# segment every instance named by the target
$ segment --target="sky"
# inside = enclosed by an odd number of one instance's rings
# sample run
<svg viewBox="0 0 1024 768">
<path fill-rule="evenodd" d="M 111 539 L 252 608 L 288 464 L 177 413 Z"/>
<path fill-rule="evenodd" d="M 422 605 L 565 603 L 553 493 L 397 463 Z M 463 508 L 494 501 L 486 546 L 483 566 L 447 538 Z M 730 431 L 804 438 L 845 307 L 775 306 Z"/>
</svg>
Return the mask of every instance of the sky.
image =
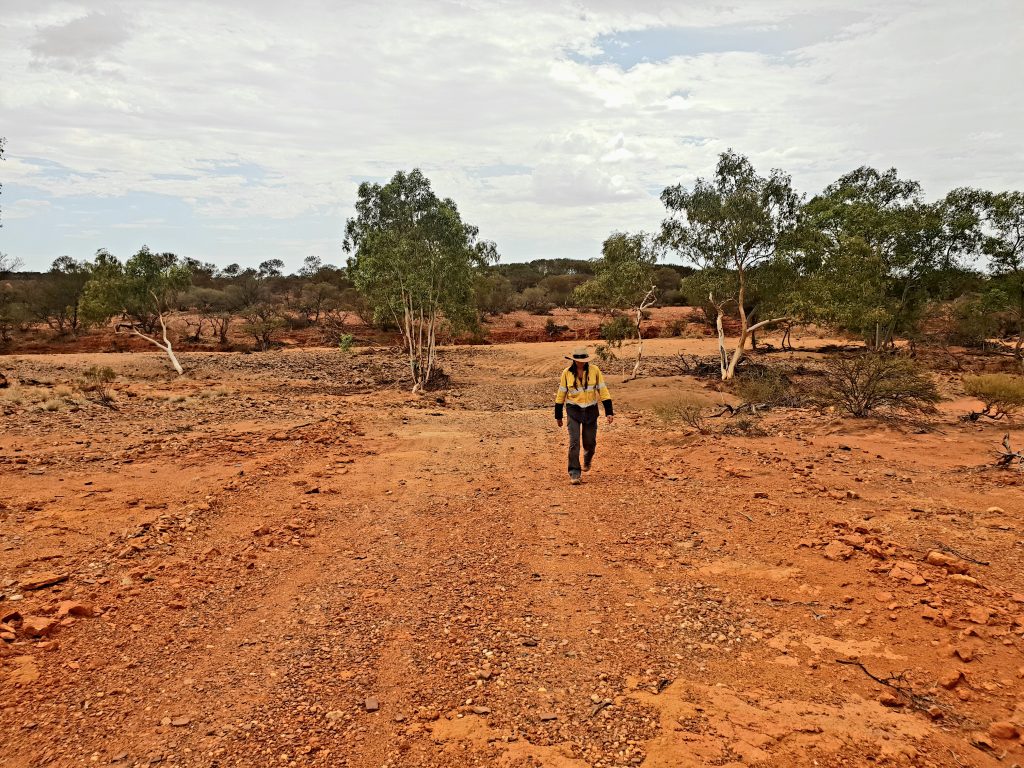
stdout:
<svg viewBox="0 0 1024 768">
<path fill-rule="evenodd" d="M 224 266 L 281 258 L 292 271 L 309 255 L 343 265 L 342 236 L 361 181 L 385 182 L 396 171 L 419 167 L 508 262 L 550 257 L 594 258 L 612 231 L 657 231 L 665 212 L 658 196 L 666 186 L 711 175 L 719 153 L 730 148 L 748 156 L 759 171 L 783 168 L 800 191 L 812 195 L 843 174 L 866 163 L 919 180 L 932 199 L 959 185 L 999 190 L 1024 188 L 1024 37 L 1024 0 L 673 0 L 387 2 L 228 0 L 51 2 L 47 0 L 0 0 L 0 135 L 8 139 L 0 168 L 0 250 L 30 269 L 45 269 L 56 257 L 90 258 L 100 247 L 126 258 L 144 245 Z"/>
</svg>

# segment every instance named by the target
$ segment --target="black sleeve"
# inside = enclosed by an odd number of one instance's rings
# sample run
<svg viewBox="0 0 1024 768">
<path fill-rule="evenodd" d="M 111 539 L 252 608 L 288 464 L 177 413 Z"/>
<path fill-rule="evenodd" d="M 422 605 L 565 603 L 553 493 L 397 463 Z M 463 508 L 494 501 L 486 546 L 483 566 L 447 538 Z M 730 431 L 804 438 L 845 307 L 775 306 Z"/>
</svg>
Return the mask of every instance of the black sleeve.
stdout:
<svg viewBox="0 0 1024 768">
<path fill-rule="evenodd" d="M 611 398 L 606 400 L 602 401 L 604 406 L 605 414 L 607 416 L 613 416 L 613 407 Z"/>
<path fill-rule="evenodd" d="M 556 420 L 563 420 L 563 403 L 556 403 L 554 407 L 555 407 L 555 416 Z"/>
</svg>

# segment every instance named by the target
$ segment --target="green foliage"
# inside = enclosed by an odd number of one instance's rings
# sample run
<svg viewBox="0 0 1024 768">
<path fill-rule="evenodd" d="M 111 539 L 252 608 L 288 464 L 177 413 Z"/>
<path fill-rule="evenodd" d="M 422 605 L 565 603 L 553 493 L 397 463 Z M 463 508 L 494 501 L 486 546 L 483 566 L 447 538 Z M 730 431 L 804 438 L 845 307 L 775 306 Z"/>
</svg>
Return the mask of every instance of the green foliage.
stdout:
<svg viewBox="0 0 1024 768">
<path fill-rule="evenodd" d="M 696 430 L 701 434 L 708 434 L 709 430 L 706 418 L 706 402 L 694 396 L 682 395 L 671 401 L 657 404 L 653 409 L 656 416 L 664 422 L 671 425 L 681 423 Z"/>
<path fill-rule="evenodd" d="M 1015 327 L 1017 339 L 1015 352 L 1018 359 L 1024 358 L 1024 192 L 1005 192 L 985 196 L 983 200 L 985 232 L 982 242 L 982 250 L 989 259 L 994 280 L 989 299 L 993 305 L 1010 316 Z"/>
<path fill-rule="evenodd" d="M 512 311 L 514 307 L 514 294 L 512 282 L 507 278 L 499 274 L 489 274 L 478 272 L 474 277 L 474 297 L 478 313 L 482 315 L 497 315 Z"/>
<path fill-rule="evenodd" d="M 411 173 L 399 172 L 385 185 L 364 183 L 359 187 L 355 216 L 347 221 L 344 246 L 350 254 L 349 271 L 356 288 L 373 306 L 375 317 L 390 319 L 400 326 L 407 349 L 416 389 L 423 388 L 429 381 L 434 365 L 436 339 L 439 321 L 443 319 L 453 331 L 471 327 L 476 321 L 472 287 L 476 270 L 498 259 L 493 242 L 478 240 L 478 228 L 463 222 L 454 201 L 437 197 L 423 173 L 415 168 Z"/>
<path fill-rule="evenodd" d="M 288 323 L 279 306 L 265 302 L 259 302 L 243 308 L 240 313 L 244 321 L 239 328 L 243 333 L 252 337 L 258 349 L 265 351 L 269 350 L 274 344 L 278 335 L 287 327 Z"/>
<path fill-rule="evenodd" d="M 822 408 L 834 408 L 853 417 L 862 418 L 878 412 L 899 413 L 931 413 L 941 398 L 935 384 L 929 375 L 911 360 L 887 354 L 874 352 L 843 358 L 834 358 L 827 363 L 824 381 L 812 394 L 812 401 Z"/>
<path fill-rule="evenodd" d="M 339 335 L 338 347 L 341 352 L 347 353 L 351 351 L 354 343 L 354 338 L 353 334 L 348 333 Z"/>
<path fill-rule="evenodd" d="M 190 285 L 190 272 L 173 253 L 154 253 L 144 246 L 123 264 L 105 250 L 97 252 L 95 263 L 81 299 L 81 313 L 88 321 L 100 324 L 119 314 L 141 327 L 146 333 L 152 333 L 157 326 L 161 316 L 174 302 L 178 293 L 183 291 Z"/>
<path fill-rule="evenodd" d="M 608 342 L 608 346 L 612 348 L 619 348 L 626 339 L 634 338 L 636 335 L 636 327 L 629 317 L 623 315 L 619 315 L 600 327 L 600 334 L 601 338 Z"/>
<path fill-rule="evenodd" d="M 783 406 L 793 406 L 798 404 L 798 396 L 790 380 L 779 371 L 773 368 L 759 367 L 746 371 L 736 379 L 734 389 L 735 393 L 743 402 L 756 405 Z"/>
<path fill-rule="evenodd" d="M 963 381 L 964 390 L 970 395 L 982 401 L 984 405 L 984 414 L 997 418 L 1011 413 L 1024 406 L 1024 377 L 1001 373 L 972 376 L 964 376 Z"/>
<path fill-rule="evenodd" d="M 631 234 L 615 232 L 605 240 L 602 247 L 602 258 L 594 265 L 595 277 L 577 287 L 572 297 L 578 306 L 597 306 L 609 309 L 621 309 L 638 308 L 652 298 L 656 291 L 655 280 L 655 268 L 658 258 L 658 250 L 654 241 L 646 233 Z"/>
<path fill-rule="evenodd" d="M 929 297 L 943 292 L 943 277 L 956 269 L 962 259 L 977 252 L 980 242 L 980 194 L 960 188 L 934 204 L 923 203 L 920 183 L 899 178 L 895 168 L 882 173 L 864 166 L 840 178 L 805 205 L 802 225 L 789 243 L 797 274 L 804 278 L 790 298 L 794 313 L 805 319 L 858 333 L 876 349 L 891 344 L 894 336 L 914 330 Z"/>
<path fill-rule="evenodd" d="M 661 241 L 677 251 L 684 259 L 703 268 L 743 271 L 772 259 L 779 242 L 795 225 L 800 202 L 791 185 L 790 177 L 776 168 L 766 177 L 759 176 L 745 157 L 730 150 L 721 154 L 713 180 L 697 179 L 692 190 L 679 185 L 666 188 L 660 196 L 670 215 L 662 224 Z"/>
</svg>

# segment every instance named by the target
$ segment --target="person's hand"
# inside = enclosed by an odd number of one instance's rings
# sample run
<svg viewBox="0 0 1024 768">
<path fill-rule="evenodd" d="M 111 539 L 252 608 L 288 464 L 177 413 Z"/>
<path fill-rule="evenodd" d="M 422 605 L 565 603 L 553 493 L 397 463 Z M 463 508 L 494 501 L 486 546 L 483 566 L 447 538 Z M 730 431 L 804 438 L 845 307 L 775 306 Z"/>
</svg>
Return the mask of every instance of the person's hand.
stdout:
<svg viewBox="0 0 1024 768">
<path fill-rule="evenodd" d="M 563 425 L 563 420 L 561 419 L 556 419 L 556 422 L 558 427 L 562 427 Z"/>
<path fill-rule="evenodd" d="M 613 415 L 610 415 L 606 416 L 607 421 L 609 424 L 613 424 L 614 420 L 614 416 Z"/>
</svg>

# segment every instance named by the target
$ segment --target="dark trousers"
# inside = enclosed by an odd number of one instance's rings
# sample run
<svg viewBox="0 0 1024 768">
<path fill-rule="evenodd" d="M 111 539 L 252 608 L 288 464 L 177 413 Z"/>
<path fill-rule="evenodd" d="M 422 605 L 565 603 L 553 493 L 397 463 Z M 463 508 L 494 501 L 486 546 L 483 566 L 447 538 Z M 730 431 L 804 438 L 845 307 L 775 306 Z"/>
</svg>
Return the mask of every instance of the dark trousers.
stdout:
<svg viewBox="0 0 1024 768">
<path fill-rule="evenodd" d="M 570 475 L 577 475 L 581 474 L 580 453 L 581 439 L 582 437 L 583 457 L 583 462 L 589 465 L 596 449 L 598 423 L 597 425 L 596 412 L 593 419 L 584 418 L 581 422 L 568 413 L 567 426 L 569 436 L 568 469 Z"/>
</svg>

